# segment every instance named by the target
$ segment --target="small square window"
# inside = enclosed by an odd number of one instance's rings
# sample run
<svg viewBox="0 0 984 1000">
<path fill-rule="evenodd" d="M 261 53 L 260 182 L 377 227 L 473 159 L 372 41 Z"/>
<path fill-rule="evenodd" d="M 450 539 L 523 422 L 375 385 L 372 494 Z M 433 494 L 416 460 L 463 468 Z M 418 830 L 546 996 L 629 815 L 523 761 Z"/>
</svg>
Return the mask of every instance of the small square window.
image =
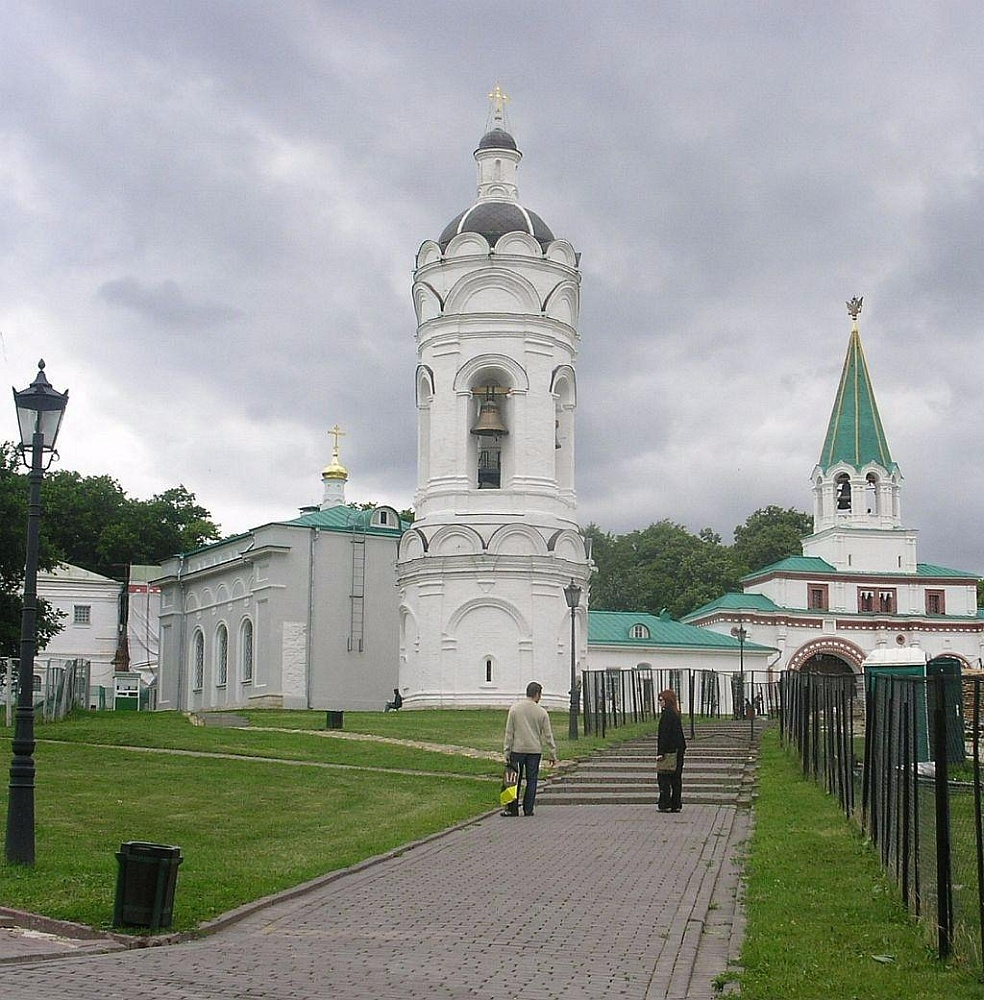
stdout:
<svg viewBox="0 0 984 1000">
<path fill-rule="evenodd" d="M 73 623 L 77 625 L 91 625 L 91 606 L 87 605 L 75 605 L 73 611 Z"/>
<path fill-rule="evenodd" d="M 808 609 L 813 610 L 828 610 L 829 590 L 829 586 L 825 584 L 810 584 L 808 587 Z"/>
</svg>

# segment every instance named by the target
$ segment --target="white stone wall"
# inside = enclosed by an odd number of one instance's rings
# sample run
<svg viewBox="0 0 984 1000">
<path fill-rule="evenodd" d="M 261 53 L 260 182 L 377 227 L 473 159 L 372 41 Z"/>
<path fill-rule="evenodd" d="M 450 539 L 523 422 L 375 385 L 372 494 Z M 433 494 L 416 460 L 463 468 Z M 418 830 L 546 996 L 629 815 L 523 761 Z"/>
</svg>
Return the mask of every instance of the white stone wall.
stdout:
<svg viewBox="0 0 984 1000">
<path fill-rule="evenodd" d="M 558 708 L 567 703 L 569 687 L 569 612 L 562 589 L 574 578 L 587 596 L 588 562 L 576 518 L 574 439 L 576 331 L 579 277 L 573 247 L 558 240 L 545 251 L 526 234 L 506 234 L 494 249 L 478 234 L 463 233 L 451 241 L 444 256 L 435 242 L 421 246 L 413 292 L 418 318 L 418 491 L 415 501 L 417 520 L 402 542 L 397 572 L 401 591 L 400 684 L 406 707 L 508 705 L 535 679 L 544 685 L 544 704 Z M 472 433 L 481 401 L 472 390 L 491 382 L 508 392 L 496 398 L 508 434 L 502 438 L 502 475 L 499 489 L 477 488 L 478 440 Z M 586 644 L 581 640 L 578 663 L 586 660 Z"/>
</svg>

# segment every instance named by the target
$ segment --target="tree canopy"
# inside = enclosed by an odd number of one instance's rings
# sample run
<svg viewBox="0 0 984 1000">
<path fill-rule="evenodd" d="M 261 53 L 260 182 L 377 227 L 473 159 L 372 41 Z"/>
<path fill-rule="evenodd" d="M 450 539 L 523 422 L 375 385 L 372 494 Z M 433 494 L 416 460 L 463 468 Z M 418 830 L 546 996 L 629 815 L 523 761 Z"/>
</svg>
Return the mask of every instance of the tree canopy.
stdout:
<svg viewBox="0 0 984 1000">
<path fill-rule="evenodd" d="M 11 444 L 0 442 L 0 656 L 17 658 L 19 654 L 23 589 L 26 557 L 28 485 L 27 476 L 20 472 L 20 462 L 17 452 Z M 53 609 L 42 600 L 39 604 L 37 623 L 37 637 L 39 646 L 47 642 L 60 628 L 59 620 Z M 42 535 L 39 562 L 42 569 L 49 569 L 58 560 L 50 545 L 46 545 Z"/>
<path fill-rule="evenodd" d="M 45 480 L 45 534 L 60 560 L 109 577 L 122 578 L 122 568 L 128 564 L 157 564 L 177 553 L 191 550 L 220 537 L 209 513 L 184 486 L 173 487 L 145 501 L 128 497 L 118 482 L 108 475 L 84 477 L 75 472 L 57 471 Z"/>
<path fill-rule="evenodd" d="M 584 534 L 590 539 L 597 571 L 591 582 L 591 606 L 600 610 L 640 610 L 658 614 L 665 609 L 674 617 L 681 617 L 726 592 L 740 589 L 741 576 L 788 556 L 801 553 L 801 538 L 812 530 L 812 517 L 802 512 L 770 505 L 753 513 L 734 532 L 734 545 L 723 545 L 720 536 L 707 527 L 694 535 L 683 526 L 666 519 L 620 536 L 604 532 L 596 524 L 589 525 Z"/>
<path fill-rule="evenodd" d="M 182 486 L 173 487 L 147 500 L 129 498 L 117 481 L 108 475 L 83 477 L 77 472 L 60 470 L 47 474 L 42 484 L 42 517 L 40 537 L 40 567 L 46 570 L 63 561 L 111 578 L 124 579 L 126 564 L 157 564 L 171 556 L 219 538 L 219 532 L 208 511 L 197 503 L 195 495 Z M 0 656 L 18 656 L 25 565 L 28 481 L 13 445 L 0 442 Z M 51 608 L 41 602 L 39 607 L 38 636 L 39 649 L 61 627 Z"/>
<path fill-rule="evenodd" d="M 792 508 L 783 509 L 773 504 L 752 513 L 742 525 L 735 526 L 732 552 L 745 573 L 755 571 L 789 556 L 802 554 L 801 540 L 813 531 L 813 516 Z"/>
</svg>

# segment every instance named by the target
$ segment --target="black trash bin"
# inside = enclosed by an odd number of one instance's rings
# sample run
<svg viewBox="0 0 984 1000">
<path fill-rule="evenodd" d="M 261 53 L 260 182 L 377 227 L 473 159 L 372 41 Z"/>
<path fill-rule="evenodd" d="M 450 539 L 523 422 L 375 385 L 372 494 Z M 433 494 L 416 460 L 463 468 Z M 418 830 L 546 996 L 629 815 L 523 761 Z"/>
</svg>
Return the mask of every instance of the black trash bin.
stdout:
<svg viewBox="0 0 984 1000">
<path fill-rule="evenodd" d="M 113 926 L 134 926 L 149 927 L 152 931 L 170 927 L 178 868 L 182 860 L 179 847 L 144 842 L 131 841 L 122 844 L 117 854 L 118 870 Z"/>
<path fill-rule="evenodd" d="M 326 711 L 326 729 L 337 729 L 339 730 L 343 728 L 343 711 Z"/>
</svg>

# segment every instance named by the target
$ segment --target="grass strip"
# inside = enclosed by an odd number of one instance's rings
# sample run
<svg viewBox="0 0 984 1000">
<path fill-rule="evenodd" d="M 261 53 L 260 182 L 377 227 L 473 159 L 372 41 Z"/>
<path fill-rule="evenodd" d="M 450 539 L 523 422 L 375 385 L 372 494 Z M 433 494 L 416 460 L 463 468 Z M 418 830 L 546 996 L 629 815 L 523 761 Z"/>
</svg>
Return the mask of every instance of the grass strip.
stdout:
<svg viewBox="0 0 984 1000">
<path fill-rule="evenodd" d="M 740 980 L 742 1000 L 897 1000 L 979 999 L 983 993 L 978 971 L 939 961 L 930 947 L 925 930 L 914 922 L 900 902 L 897 886 L 885 875 L 875 854 L 835 801 L 813 782 L 804 778 L 799 764 L 779 746 L 777 731 L 767 731 L 763 738 L 759 768 L 759 793 L 755 803 L 755 824 L 746 870 L 746 933 L 742 954 L 743 971 L 731 977 Z"/>
</svg>

